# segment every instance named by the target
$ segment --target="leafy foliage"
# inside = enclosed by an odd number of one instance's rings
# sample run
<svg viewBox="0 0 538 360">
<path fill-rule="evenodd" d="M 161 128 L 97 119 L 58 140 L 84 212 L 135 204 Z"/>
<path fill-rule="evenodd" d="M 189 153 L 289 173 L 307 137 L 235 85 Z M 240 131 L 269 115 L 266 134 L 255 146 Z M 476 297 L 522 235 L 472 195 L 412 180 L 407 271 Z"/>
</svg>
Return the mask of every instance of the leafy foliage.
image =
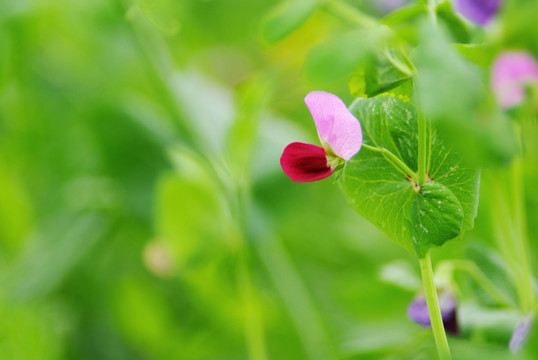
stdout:
<svg viewBox="0 0 538 360">
<path fill-rule="evenodd" d="M 457 154 L 444 144 L 434 129 L 430 129 L 428 141 L 430 152 L 428 156 L 428 172 L 429 182 L 420 188 L 407 176 L 403 174 L 380 153 L 365 149 L 348 162 L 341 178 L 341 185 L 352 205 L 358 212 L 386 233 L 388 237 L 406 249 L 422 257 L 431 246 L 440 245 L 449 240 L 460 236 L 463 231 L 472 228 L 477 209 L 479 176 L 477 170 L 465 167 Z M 395 96 L 385 95 L 369 99 L 359 99 L 349 108 L 361 121 L 367 144 L 389 150 L 410 167 L 413 171 L 417 170 L 418 145 L 417 140 L 417 111 L 411 103 Z"/>
<path fill-rule="evenodd" d="M 262 36 L 269 42 L 276 42 L 284 38 L 300 26 L 306 21 L 319 5 L 317 0 L 293 0 L 279 3 L 268 16 L 267 16 L 262 25 Z"/>
<path fill-rule="evenodd" d="M 396 120 L 408 109 L 415 116 L 414 105 L 383 93 L 416 98 L 437 130 L 433 154 L 450 154 L 443 164 L 456 164 L 461 159 L 494 167 L 485 178 L 475 230 L 460 242 L 446 242 L 442 250 L 432 252 L 434 263 L 459 257 L 474 261 L 515 305 L 520 294 L 512 276 L 519 273 L 522 256 L 506 262 L 491 238 L 514 238 L 510 226 L 495 234 L 518 213 L 497 199 L 513 199 L 513 185 L 503 187 L 499 197 L 493 180 L 515 154 L 510 127 L 521 123 L 526 142 L 522 181 L 526 183 L 524 202 L 528 220 L 538 217 L 538 131 L 522 109 L 500 113 L 488 91 L 489 65 L 505 49 L 525 49 L 538 57 L 536 0 L 508 0 L 490 28 L 478 28 L 464 21 L 447 2 L 436 1 L 438 22 L 448 32 L 420 26 L 431 14 L 428 0 L 407 1 L 408 7 L 394 7 L 395 1 L 245 0 L 230 1 L 168 0 L 21 1 L 3 0 L 0 15 L 0 322 L 0 358 L 8 360 L 79 360 L 332 359 L 431 359 L 435 356 L 429 333 L 406 319 L 405 308 L 419 289 L 412 280 L 405 290 L 379 277 L 386 264 L 400 263 L 416 274 L 416 256 L 386 242 L 389 218 L 370 218 L 385 234 L 347 206 L 342 192 L 331 180 L 299 185 L 287 180 L 278 163 L 283 148 L 291 141 L 315 142 L 316 135 L 302 98 L 313 89 L 331 91 L 350 104 L 355 94 L 372 98 L 359 100 L 354 108 L 368 121 L 368 103 L 381 115 L 386 101 L 397 125 L 385 131 L 370 123 L 374 139 L 396 153 L 397 149 L 412 149 L 412 155 L 398 154 L 415 171 L 416 130 Z M 348 165 L 340 184 L 370 194 L 399 189 L 411 198 L 406 210 L 394 208 L 387 216 L 403 215 L 426 248 L 471 228 L 475 192 L 459 192 L 457 183 L 470 175 L 443 165 L 422 191 L 431 191 L 428 197 L 409 190 L 409 181 L 378 154 L 363 149 Z M 519 310 L 500 308 L 466 272 L 457 271 L 462 334 L 449 342 L 458 359 L 508 359 L 508 339 L 519 319 Z M 536 359 L 538 334 L 536 330 L 519 358 Z M 441 219 L 448 235 L 431 237 Z M 378 206 L 358 196 L 361 211 Z M 529 234 L 538 233 L 538 221 L 528 221 Z M 401 245 L 416 253 L 414 244 L 402 236 Z M 508 167 L 499 182 L 517 178 Z M 435 217 L 411 218 L 430 208 Z M 440 215 L 436 200 L 444 199 L 447 211 Z M 430 169 L 444 160 L 430 158 Z M 352 181 L 351 175 L 377 183 Z M 498 222 L 497 212 L 511 215 Z"/>
<path fill-rule="evenodd" d="M 465 161 L 473 165 L 500 164 L 508 162 L 515 153 L 515 143 L 510 125 L 506 118 L 496 109 L 491 107 L 481 79 L 479 69 L 463 59 L 459 55 L 450 44 L 445 33 L 441 29 L 432 27 L 429 23 L 422 23 L 420 29 L 422 44 L 415 52 L 413 58 L 418 74 L 415 88 L 418 99 L 426 116 L 434 122 L 440 134 L 448 143 L 453 144 L 458 152 L 466 154 Z M 474 54 L 482 58 L 488 54 Z"/>
<path fill-rule="evenodd" d="M 411 77 L 413 70 L 412 65 L 401 49 L 395 50 L 388 47 L 383 50 L 373 54 L 369 60 L 364 62 L 359 68 L 359 70 L 352 75 L 348 83 L 352 94 L 357 97 L 371 97 L 390 90 L 400 85 Z"/>
</svg>

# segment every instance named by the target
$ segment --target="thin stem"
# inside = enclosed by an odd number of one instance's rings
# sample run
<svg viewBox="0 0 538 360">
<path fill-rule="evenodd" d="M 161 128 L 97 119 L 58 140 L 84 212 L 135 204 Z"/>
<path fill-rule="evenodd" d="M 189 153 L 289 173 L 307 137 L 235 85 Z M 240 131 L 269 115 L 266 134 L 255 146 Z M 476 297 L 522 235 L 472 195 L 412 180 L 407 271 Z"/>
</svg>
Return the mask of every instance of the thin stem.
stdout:
<svg viewBox="0 0 538 360">
<path fill-rule="evenodd" d="M 427 172 L 429 171 L 431 163 L 432 152 L 433 140 L 432 142 L 433 137 L 432 135 L 433 131 L 433 127 L 431 122 L 430 121 L 427 125 L 428 129 L 428 144 L 427 163 L 426 168 Z M 433 174 L 428 174 L 429 177 L 433 177 L 435 175 Z"/>
<path fill-rule="evenodd" d="M 177 135 L 181 141 L 189 147 L 203 154 L 199 145 L 195 140 L 194 132 L 188 124 L 184 115 L 178 106 L 171 89 L 169 83 L 157 62 L 154 50 L 150 50 L 140 31 L 133 21 L 125 21 L 125 28 L 132 41 L 132 43 L 139 55 L 139 58 L 149 81 L 152 85 L 158 96 L 162 105 L 167 109 L 172 119 L 179 130 Z M 123 15 L 127 10 L 123 0 L 116 0 L 115 2 L 118 9 Z"/>
<path fill-rule="evenodd" d="M 454 260 L 449 262 L 455 267 L 453 268 L 458 270 L 467 272 L 482 288 L 491 298 L 499 304 L 506 307 L 511 307 L 513 306 L 509 300 L 499 291 L 495 285 L 484 273 L 475 263 L 467 260 Z"/>
<path fill-rule="evenodd" d="M 390 151 L 385 148 L 380 148 L 376 147 L 363 143 L 361 146 L 371 151 L 378 152 L 382 154 L 387 160 L 405 176 L 409 176 L 413 181 L 417 181 L 417 174 L 409 168 L 406 164 Z"/>
<path fill-rule="evenodd" d="M 290 258 L 290 256 L 278 237 L 271 234 L 271 230 L 266 230 L 265 233 L 267 237 L 262 240 L 258 249 L 259 255 L 266 267 L 290 314 L 291 319 L 303 344 L 306 354 L 306 359 L 312 360 L 319 359 L 336 359 L 335 352 L 332 345 L 328 342 L 329 337 L 315 303 L 308 290 L 298 271 Z"/>
<path fill-rule="evenodd" d="M 451 358 L 450 352 L 441 315 L 435 284 L 434 285 L 433 272 L 431 262 L 430 252 L 428 251 L 424 257 L 419 259 L 420 266 L 424 289 L 432 331 L 440 360 L 450 360 Z"/>
<path fill-rule="evenodd" d="M 249 189 L 248 185 L 243 182 L 241 177 L 237 177 L 229 190 L 230 192 L 230 210 L 237 228 L 237 238 L 239 247 L 237 280 L 239 285 L 240 293 L 244 309 L 244 332 L 249 358 L 252 360 L 267 360 L 267 355 L 263 319 L 261 309 L 260 301 L 252 275 L 252 270 L 249 266 L 249 261 L 250 250 L 248 242 L 248 207 Z"/>
<path fill-rule="evenodd" d="M 515 248 L 513 239 L 517 236 L 514 232 L 513 221 L 513 214 L 508 206 L 509 202 L 509 196 L 507 193 L 507 179 L 504 173 L 502 172 L 491 177 L 492 184 L 491 193 L 493 202 L 490 208 L 491 219 L 493 226 L 494 234 L 500 250 L 504 258 L 512 271 L 510 275 L 512 275 L 521 308 L 526 307 L 525 303 L 526 295 L 525 285 L 522 280 L 519 256 Z"/>
<path fill-rule="evenodd" d="M 436 5 L 436 1 L 434 0 L 428 0 L 428 10 L 430 17 L 431 20 L 434 25 L 438 24 L 437 23 Z"/>
<path fill-rule="evenodd" d="M 520 261 L 522 276 L 521 280 L 523 293 L 522 310 L 526 313 L 530 311 L 534 305 L 533 277 L 530 264 L 528 238 L 526 227 L 526 214 L 524 202 L 523 170 L 522 158 L 520 154 L 513 162 L 511 172 L 512 194 L 511 198 L 513 202 L 512 206 L 514 214 L 514 227 L 515 239 L 514 244 L 517 255 Z M 518 124 L 514 124 L 514 128 L 518 141 L 521 141 L 521 129 Z"/>
<path fill-rule="evenodd" d="M 265 341 L 263 331 L 263 326 L 261 317 L 259 300 L 255 291 L 250 272 L 247 266 L 245 256 L 240 256 L 238 267 L 238 279 L 240 287 L 241 296 L 244 308 L 244 329 L 249 357 L 252 360 L 267 360 Z"/>
<path fill-rule="evenodd" d="M 426 181 L 427 165 L 426 161 L 427 137 L 426 120 L 423 114 L 419 114 L 418 119 L 418 171 L 417 169 L 418 177 L 418 184 L 422 187 Z"/>
</svg>

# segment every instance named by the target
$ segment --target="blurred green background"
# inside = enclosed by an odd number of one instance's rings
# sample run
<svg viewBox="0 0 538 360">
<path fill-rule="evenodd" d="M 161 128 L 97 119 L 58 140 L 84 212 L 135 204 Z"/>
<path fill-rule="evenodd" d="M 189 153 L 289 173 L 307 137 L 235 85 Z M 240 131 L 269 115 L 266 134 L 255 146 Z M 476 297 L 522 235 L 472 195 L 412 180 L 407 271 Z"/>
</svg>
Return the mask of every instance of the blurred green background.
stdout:
<svg viewBox="0 0 538 360">
<path fill-rule="evenodd" d="M 345 80 L 307 76 L 304 62 L 311 48 L 351 28 L 350 23 L 328 12 L 317 11 L 287 38 L 272 44 L 263 39 L 262 22 L 276 3 L 268 0 L 148 0 L 142 1 L 98 0 L 88 1 L 1 0 L 0 11 L 0 360 L 88 359 L 431 359 L 433 341 L 429 330 L 412 323 L 406 316 L 407 306 L 419 290 L 418 265 L 414 258 L 353 212 L 333 179 L 304 184 L 293 183 L 280 171 L 279 156 L 289 141 L 316 142 L 317 136 L 303 98 L 310 90 L 321 89 L 337 93 L 348 105 L 352 99 Z M 507 341 L 518 319 L 517 314 L 488 309 L 488 299 L 471 299 L 476 284 L 462 276 L 461 337 L 449 339 L 456 358 L 508 359 Z M 483 211 L 479 210 L 476 231 L 434 253 L 434 262 L 449 258 L 474 256 L 480 260 L 490 249 L 488 211 Z M 379 2 L 349 1 L 376 17 L 387 11 Z M 529 219 L 537 218 L 538 191 L 528 191 Z M 521 357 L 532 359 L 538 346 L 533 340 Z M 531 184 L 538 172 L 529 171 L 528 180 Z M 485 268 L 495 262 L 483 258 Z"/>
</svg>

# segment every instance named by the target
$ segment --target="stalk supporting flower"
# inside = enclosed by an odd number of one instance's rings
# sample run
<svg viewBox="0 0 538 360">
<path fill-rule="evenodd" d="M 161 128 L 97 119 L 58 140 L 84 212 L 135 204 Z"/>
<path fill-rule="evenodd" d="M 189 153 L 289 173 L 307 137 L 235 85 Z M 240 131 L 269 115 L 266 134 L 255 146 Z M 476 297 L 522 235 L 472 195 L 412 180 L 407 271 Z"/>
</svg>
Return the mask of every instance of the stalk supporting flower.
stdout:
<svg viewBox="0 0 538 360">
<path fill-rule="evenodd" d="M 454 335 L 459 334 L 459 328 L 457 319 L 456 300 L 452 293 L 449 289 L 444 289 L 438 292 L 439 306 L 444 327 L 446 331 Z M 428 308 L 425 295 L 421 293 L 409 304 L 407 311 L 409 318 L 421 325 L 429 327 L 431 324 Z"/>
<path fill-rule="evenodd" d="M 343 166 L 345 162 L 349 160 L 360 150 L 362 143 L 362 130 L 359 122 L 349 111 L 346 105 L 335 95 L 321 91 L 315 91 L 308 94 L 305 99 L 306 104 L 310 111 L 314 120 L 320 141 L 322 146 L 295 142 L 288 145 L 284 150 L 280 160 L 283 171 L 294 181 L 299 182 L 315 181 L 328 177 L 337 169 Z"/>
<path fill-rule="evenodd" d="M 430 252 L 428 251 L 424 257 L 419 259 L 421 272 L 423 283 L 425 296 L 434 339 L 440 360 L 450 360 L 451 358 L 449 347 L 445 332 L 438 299 L 437 296 L 437 291 L 434 283 Z"/>
<path fill-rule="evenodd" d="M 526 86 L 531 85 L 538 86 L 538 64 L 534 58 L 528 53 L 521 51 L 513 51 L 500 54 L 496 59 L 492 68 L 491 83 L 494 92 L 501 107 L 506 108 L 510 108 L 520 104 L 525 99 L 526 91 Z"/>
<path fill-rule="evenodd" d="M 483 26 L 487 25 L 490 21 L 498 12 L 501 6 L 502 0 L 456 0 L 455 4 L 458 11 L 467 18 L 477 24 Z"/>
</svg>

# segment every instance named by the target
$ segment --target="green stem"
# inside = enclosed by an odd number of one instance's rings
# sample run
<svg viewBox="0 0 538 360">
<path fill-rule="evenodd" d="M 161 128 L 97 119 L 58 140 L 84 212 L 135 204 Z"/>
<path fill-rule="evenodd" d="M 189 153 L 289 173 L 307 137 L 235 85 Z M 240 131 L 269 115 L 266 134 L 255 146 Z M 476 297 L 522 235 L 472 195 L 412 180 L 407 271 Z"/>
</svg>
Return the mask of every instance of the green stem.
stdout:
<svg viewBox="0 0 538 360">
<path fill-rule="evenodd" d="M 390 151 L 385 148 L 380 148 L 376 147 L 363 143 L 362 147 L 372 151 L 381 153 L 391 164 L 405 176 L 407 176 L 416 182 L 417 180 L 417 174 L 413 171 L 400 159 Z"/>
<path fill-rule="evenodd" d="M 420 266 L 423 283 L 424 291 L 428 308 L 431 326 L 435 342 L 440 360 L 450 360 L 451 358 L 450 352 L 441 315 L 437 294 L 437 292 L 434 281 L 430 254 L 429 250 L 424 257 L 419 259 Z"/>
<path fill-rule="evenodd" d="M 135 48 L 139 55 L 139 58 L 149 81 L 152 85 L 163 107 L 167 109 L 175 125 L 179 130 L 177 134 L 179 140 L 189 147 L 203 154 L 201 147 L 195 140 L 195 136 L 193 131 L 186 120 L 186 117 L 178 106 L 166 76 L 163 72 L 156 59 L 155 49 L 148 49 L 148 41 L 145 40 L 141 32 L 133 21 L 125 21 L 125 28 Z M 122 16 L 128 12 L 123 0 L 116 0 L 115 3 Z"/>
<path fill-rule="evenodd" d="M 325 328 L 325 325 L 313 299 L 286 249 L 282 244 L 280 239 L 272 234 L 270 229 L 264 229 L 265 237 L 257 249 L 261 258 L 269 273 L 289 312 L 292 321 L 303 344 L 306 354 L 305 358 L 309 360 L 324 359 L 336 359 L 335 350 L 328 340 L 330 339 Z"/>
<path fill-rule="evenodd" d="M 435 0 L 428 0 L 428 10 L 430 17 L 431 20 L 434 25 L 438 24 L 437 23 L 436 4 Z"/>
<path fill-rule="evenodd" d="M 524 202 L 523 169 L 522 155 L 515 157 L 513 162 L 511 172 L 512 194 L 511 198 L 513 202 L 512 206 L 514 215 L 514 233 L 515 237 L 514 245 L 521 269 L 521 285 L 523 291 L 522 310 L 526 313 L 530 312 L 534 305 L 533 278 L 530 263 L 528 237 L 526 227 L 526 214 Z M 518 124 L 514 124 L 515 135 L 520 143 L 521 148 L 521 129 Z"/>
<path fill-rule="evenodd" d="M 490 214 L 496 240 L 500 251 L 505 260 L 512 271 L 510 275 L 512 275 L 521 308 L 527 307 L 524 304 L 526 297 L 525 284 L 521 282 L 520 260 L 514 245 L 514 239 L 515 237 L 513 225 L 513 214 L 508 206 L 509 202 L 509 196 L 507 193 L 507 180 L 505 172 L 497 171 L 501 173 L 494 174 L 490 177 L 492 184 L 491 192 L 492 200 L 492 204 L 490 207 Z"/>
<path fill-rule="evenodd" d="M 245 257 L 240 255 L 238 273 L 238 278 L 244 310 L 244 329 L 249 359 L 254 360 L 267 360 L 265 341 L 263 331 L 263 327 L 259 302 L 252 280 L 251 275 L 246 263 Z"/>
<path fill-rule="evenodd" d="M 453 268 L 458 270 L 467 272 L 488 295 L 495 301 L 500 305 L 504 306 L 509 308 L 513 306 L 509 300 L 505 298 L 501 291 L 499 291 L 495 285 L 484 273 L 475 263 L 467 260 L 454 260 L 449 262 L 455 267 Z"/>
<path fill-rule="evenodd" d="M 426 125 L 429 125 L 427 130 L 428 132 L 428 139 L 429 139 L 428 143 L 426 171 L 428 172 L 431 167 L 432 148 L 433 144 L 432 138 L 433 128 L 432 124 L 431 122 Z M 427 173 L 428 177 L 433 177 L 434 174 L 428 174 Z"/>
<path fill-rule="evenodd" d="M 419 114 L 418 119 L 418 171 L 417 169 L 418 177 L 418 183 L 421 187 L 425 184 L 427 171 L 426 164 L 427 166 L 426 160 L 427 150 L 426 152 L 427 145 L 426 124 L 426 120 L 423 114 Z"/>
<path fill-rule="evenodd" d="M 237 227 L 237 244 L 239 248 L 238 259 L 238 271 L 237 278 L 244 310 L 244 332 L 248 354 L 248 358 L 252 360 L 267 360 L 267 355 L 263 319 L 261 310 L 260 299 L 256 291 L 256 287 L 252 277 L 252 270 L 249 266 L 250 252 L 250 248 L 248 242 L 248 212 L 249 186 L 242 181 L 242 177 L 238 176 L 232 183 L 230 188 L 229 201 L 230 210 Z"/>
</svg>

